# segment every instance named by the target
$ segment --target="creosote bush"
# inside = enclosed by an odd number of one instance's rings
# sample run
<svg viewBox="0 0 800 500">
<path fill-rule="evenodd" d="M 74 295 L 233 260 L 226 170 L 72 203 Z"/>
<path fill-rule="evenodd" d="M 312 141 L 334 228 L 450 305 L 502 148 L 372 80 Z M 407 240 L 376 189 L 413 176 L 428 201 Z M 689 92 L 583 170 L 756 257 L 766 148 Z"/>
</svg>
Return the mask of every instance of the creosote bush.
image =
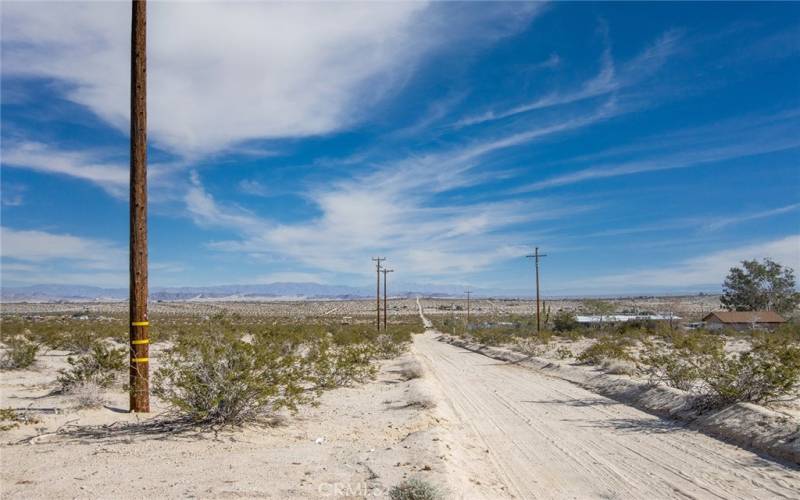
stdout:
<svg viewBox="0 0 800 500">
<path fill-rule="evenodd" d="M 62 392 L 69 392 L 76 387 L 85 383 L 91 383 L 104 388 L 110 387 L 115 382 L 128 366 L 127 359 L 128 352 L 123 348 L 113 348 L 102 342 L 95 342 L 87 353 L 76 357 L 71 356 L 67 358 L 69 369 L 59 371 L 58 382 Z"/>
<path fill-rule="evenodd" d="M 40 346 L 23 337 L 11 337 L 5 340 L 8 348 L 0 358 L 0 369 L 9 370 L 25 369 L 33 365 Z"/>
<path fill-rule="evenodd" d="M 314 383 L 311 359 L 282 347 L 273 337 L 258 335 L 249 343 L 233 333 L 227 332 L 220 335 L 184 336 L 179 338 L 174 346 L 162 356 L 163 366 L 155 373 L 154 394 L 167 402 L 182 415 L 199 424 L 220 425 L 236 425 L 265 418 L 281 409 L 297 410 L 298 405 L 313 401 L 316 392 L 308 390 Z"/>
<path fill-rule="evenodd" d="M 626 338 L 611 336 L 604 336 L 599 339 L 591 346 L 583 351 L 577 358 L 578 362 L 589 364 L 598 364 L 607 359 L 630 361 L 634 360 L 628 350 L 631 345 L 631 341 Z"/>
<path fill-rule="evenodd" d="M 393 500 L 440 500 L 444 498 L 444 495 L 440 488 L 434 485 L 428 481 L 420 478 L 410 478 L 391 488 L 389 492 L 389 497 Z"/>
<path fill-rule="evenodd" d="M 743 353 L 725 353 L 723 338 L 700 331 L 674 335 L 671 339 L 671 348 L 659 349 L 651 344 L 647 346 L 647 351 L 641 360 L 648 370 L 652 383 L 662 382 L 670 386 L 695 393 L 700 408 L 717 408 L 740 402 L 765 403 L 774 402 L 795 392 L 800 378 L 800 348 L 786 341 L 782 336 L 769 333 L 754 337 L 751 350 Z"/>
<path fill-rule="evenodd" d="M 329 389 L 349 385 L 355 382 L 364 382 L 373 378 L 377 372 L 377 367 L 371 363 L 377 352 L 374 346 L 362 343 L 339 346 L 331 346 L 329 342 L 322 340 L 315 348 L 309 360 L 313 371 L 314 384 L 321 389 Z"/>
</svg>

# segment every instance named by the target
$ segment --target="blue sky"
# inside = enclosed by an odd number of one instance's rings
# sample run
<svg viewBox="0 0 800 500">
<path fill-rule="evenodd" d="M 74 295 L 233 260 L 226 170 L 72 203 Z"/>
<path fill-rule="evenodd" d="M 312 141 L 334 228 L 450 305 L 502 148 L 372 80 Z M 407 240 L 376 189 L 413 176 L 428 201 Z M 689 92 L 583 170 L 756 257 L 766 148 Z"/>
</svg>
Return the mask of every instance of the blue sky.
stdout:
<svg viewBox="0 0 800 500">
<path fill-rule="evenodd" d="M 397 282 L 451 284 L 507 289 L 529 288 L 534 273 L 525 256 L 535 244 L 548 254 L 542 264 L 542 282 L 549 293 L 604 293 L 717 289 L 729 267 L 741 259 L 768 257 L 800 269 L 800 4 L 696 3 L 417 4 L 150 4 L 148 16 L 151 286 L 202 285 L 296 281 L 356 285 L 371 283 L 373 254 L 388 257 Z M 2 2 L 2 282 L 6 286 L 53 282 L 123 287 L 127 284 L 129 47 L 129 3 L 54 4 Z"/>
</svg>

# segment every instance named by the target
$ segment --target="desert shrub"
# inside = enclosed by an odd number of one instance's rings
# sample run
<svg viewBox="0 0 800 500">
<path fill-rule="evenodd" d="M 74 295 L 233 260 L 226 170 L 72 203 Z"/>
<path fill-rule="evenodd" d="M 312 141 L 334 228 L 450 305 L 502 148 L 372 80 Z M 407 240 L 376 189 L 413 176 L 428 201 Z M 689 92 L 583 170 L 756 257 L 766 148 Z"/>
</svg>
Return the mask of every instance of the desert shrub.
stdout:
<svg viewBox="0 0 800 500">
<path fill-rule="evenodd" d="M 650 346 L 642 361 L 647 366 L 651 382 L 663 382 L 670 386 L 697 393 L 699 407 L 713 408 L 722 407 L 738 402 L 769 403 L 793 393 L 800 379 L 800 348 L 785 342 L 779 337 L 768 335 L 754 337 L 752 350 L 742 353 L 725 354 L 723 341 L 706 334 L 685 334 L 673 338 L 672 350 L 660 351 Z"/>
<path fill-rule="evenodd" d="M 699 374 L 697 367 L 692 363 L 690 359 L 674 351 L 669 353 L 664 353 L 653 351 L 644 355 L 642 361 L 646 365 L 649 376 L 650 383 L 654 385 L 660 382 L 672 387 L 682 390 L 687 391 L 691 390 Z"/>
<path fill-rule="evenodd" d="M 389 492 L 389 496 L 391 500 L 440 500 L 444 498 L 444 495 L 440 488 L 425 480 L 420 478 L 411 478 L 405 480 L 399 484 L 392 487 Z"/>
<path fill-rule="evenodd" d="M 423 369 L 421 365 L 418 361 L 414 360 L 412 361 L 406 362 L 401 365 L 399 370 L 401 377 L 405 380 L 410 380 L 420 378 L 423 376 Z"/>
<path fill-rule="evenodd" d="M 568 348 L 564 346 L 560 346 L 556 349 L 555 353 L 557 358 L 561 360 L 564 360 L 570 358 L 574 356 L 573 352 Z"/>
<path fill-rule="evenodd" d="M 102 406 L 106 401 L 103 389 L 100 385 L 92 381 L 85 381 L 76 384 L 71 387 L 69 392 L 75 399 L 78 408 L 96 408 Z"/>
<path fill-rule="evenodd" d="M 633 356 L 627 351 L 631 344 L 630 341 L 624 338 L 606 336 L 601 338 L 591 346 L 583 351 L 577 358 L 578 362 L 589 364 L 599 364 L 606 359 L 611 359 L 633 361 Z"/>
<path fill-rule="evenodd" d="M 207 335 L 178 338 L 174 346 L 162 355 L 163 366 L 155 373 L 154 394 L 170 404 L 177 413 L 199 424 L 216 425 L 237 425 L 258 420 L 284 408 L 294 411 L 299 404 L 313 401 L 315 393 L 306 389 L 313 383 L 313 373 L 308 358 L 284 351 L 267 337 L 255 337 L 254 342 L 247 342 L 237 335 L 227 332 L 220 335 Z"/>
<path fill-rule="evenodd" d="M 327 341 L 323 340 L 316 346 L 309 357 L 313 367 L 313 378 L 316 388 L 327 389 L 350 385 L 355 382 L 364 382 L 374 377 L 378 370 L 372 362 L 375 352 L 374 348 L 367 344 L 356 344 L 340 346 L 330 345 Z"/>
<path fill-rule="evenodd" d="M 23 369 L 32 366 L 40 347 L 39 345 L 30 341 L 23 337 L 12 337 L 5 340 L 8 348 L 0 358 L 0 369 L 9 370 Z"/>
<path fill-rule="evenodd" d="M 800 378 L 800 348 L 771 340 L 762 340 L 755 341 L 752 351 L 727 356 L 723 355 L 713 356 L 700 370 L 700 379 L 707 393 L 704 398 L 705 404 L 714 407 L 720 407 L 739 402 L 766 403 L 775 401 L 792 393 Z"/>
<path fill-rule="evenodd" d="M 637 373 L 636 364 L 632 361 L 616 359 L 604 359 L 601 363 L 601 367 L 606 373 L 620 375 L 633 375 Z"/>
<path fill-rule="evenodd" d="M 127 359 L 128 350 L 109 347 L 106 343 L 95 342 L 88 353 L 75 357 L 71 356 L 67 358 L 69 369 L 59 371 L 58 382 L 62 392 L 68 392 L 76 386 L 85 383 L 92 383 L 104 388 L 112 385 L 128 366 Z"/>
<path fill-rule="evenodd" d="M 554 331 L 564 333 L 578 329 L 580 325 L 577 320 L 574 314 L 565 310 L 559 310 L 553 317 L 552 321 Z"/>
<path fill-rule="evenodd" d="M 506 332 L 500 329 L 495 329 L 489 328 L 487 329 L 476 329 L 472 331 L 472 335 L 475 341 L 482 344 L 494 346 L 500 345 L 510 340 L 511 336 Z"/>
<path fill-rule="evenodd" d="M 7 431 L 17 427 L 21 424 L 33 424 L 38 423 L 41 421 L 36 417 L 27 413 L 17 411 L 11 408 L 0 409 L 0 431 Z"/>
<path fill-rule="evenodd" d="M 535 356 L 540 355 L 542 351 L 540 347 L 540 343 L 538 339 L 534 337 L 530 336 L 531 337 L 519 337 L 515 338 L 515 344 L 514 349 L 528 356 Z"/>
</svg>

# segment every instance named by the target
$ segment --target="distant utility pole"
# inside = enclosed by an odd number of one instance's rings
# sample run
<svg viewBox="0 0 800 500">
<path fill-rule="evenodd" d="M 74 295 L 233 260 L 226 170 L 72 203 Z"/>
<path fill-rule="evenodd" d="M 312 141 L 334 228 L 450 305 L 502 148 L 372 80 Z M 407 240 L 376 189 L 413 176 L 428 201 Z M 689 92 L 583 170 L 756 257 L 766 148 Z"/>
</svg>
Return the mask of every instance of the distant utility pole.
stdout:
<svg viewBox="0 0 800 500">
<path fill-rule="evenodd" d="M 147 151 L 146 94 L 146 0 L 133 0 L 132 5 L 130 127 L 130 240 L 129 329 L 130 351 L 129 386 L 130 412 L 149 412 L 149 378 L 148 291 L 147 199 Z"/>
<path fill-rule="evenodd" d="M 464 292 L 467 296 L 467 305 L 466 324 L 467 330 L 469 330 L 470 318 L 470 297 L 472 293 L 472 291 L 468 289 Z"/>
<path fill-rule="evenodd" d="M 372 258 L 372 261 L 376 262 L 377 285 L 376 294 L 376 315 L 377 313 L 376 326 L 377 330 L 380 331 L 380 275 L 382 267 L 381 262 L 386 260 L 386 258 L 375 257 L 377 258 Z"/>
<path fill-rule="evenodd" d="M 534 254 L 525 256 L 528 258 L 535 258 L 536 280 L 536 309 L 537 331 L 538 334 L 541 330 L 541 323 L 540 319 L 541 315 L 540 306 L 540 300 L 539 277 L 539 259 L 546 256 L 546 254 L 539 254 L 538 247 L 535 247 L 535 251 Z"/>
<path fill-rule="evenodd" d="M 387 331 L 387 316 L 388 318 L 387 311 L 387 273 L 394 272 L 394 270 L 384 268 L 382 270 L 384 277 L 384 315 L 383 319 L 384 331 Z"/>
</svg>

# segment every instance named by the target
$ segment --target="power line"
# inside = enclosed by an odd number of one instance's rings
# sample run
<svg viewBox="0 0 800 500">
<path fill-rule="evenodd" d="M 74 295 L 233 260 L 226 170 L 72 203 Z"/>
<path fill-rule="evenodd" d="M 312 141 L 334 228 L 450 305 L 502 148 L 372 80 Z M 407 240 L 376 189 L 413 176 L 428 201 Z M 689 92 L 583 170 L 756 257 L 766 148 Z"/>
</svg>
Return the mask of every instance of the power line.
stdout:
<svg viewBox="0 0 800 500">
<path fill-rule="evenodd" d="M 467 330 L 469 330 L 470 320 L 470 297 L 473 292 L 468 288 L 464 293 L 467 295 L 467 307 L 466 324 Z"/>
<path fill-rule="evenodd" d="M 376 291 L 376 316 L 377 314 L 376 323 L 376 327 L 379 332 L 380 330 L 380 275 L 382 267 L 381 262 L 386 260 L 386 258 L 376 257 L 371 260 L 377 263 L 376 264 L 377 286 Z"/>
<path fill-rule="evenodd" d="M 546 254 L 539 254 L 538 247 L 535 247 L 535 252 L 531 255 L 526 255 L 526 258 L 535 258 L 536 282 L 536 310 L 537 332 L 538 334 L 541 330 L 541 325 L 540 318 L 541 314 L 540 307 L 540 300 L 539 277 L 539 259 L 546 256 Z"/>
<path fill-rule="evenodd" d="M 132 5 L 130 116 L 130 247 L 129 328 L 130 350 L 129 383 L 130 412 L 149 412 L 149 327 L 147 306 L 148 296 L 147 192 L 147 140 L 146 97 L 146 0 L 133 0 Z"/>
<path fill-rule="evenodd" d="M 384 277 L 384 318 L 383 316 L 384 329 L 385 333 L 387 330 L 387 316 L 388 318 L 387 309 L 387 273 L 394 272 L 394 269 L 388 269 L 384 268 L 382 270 Z"/>
</svg>

